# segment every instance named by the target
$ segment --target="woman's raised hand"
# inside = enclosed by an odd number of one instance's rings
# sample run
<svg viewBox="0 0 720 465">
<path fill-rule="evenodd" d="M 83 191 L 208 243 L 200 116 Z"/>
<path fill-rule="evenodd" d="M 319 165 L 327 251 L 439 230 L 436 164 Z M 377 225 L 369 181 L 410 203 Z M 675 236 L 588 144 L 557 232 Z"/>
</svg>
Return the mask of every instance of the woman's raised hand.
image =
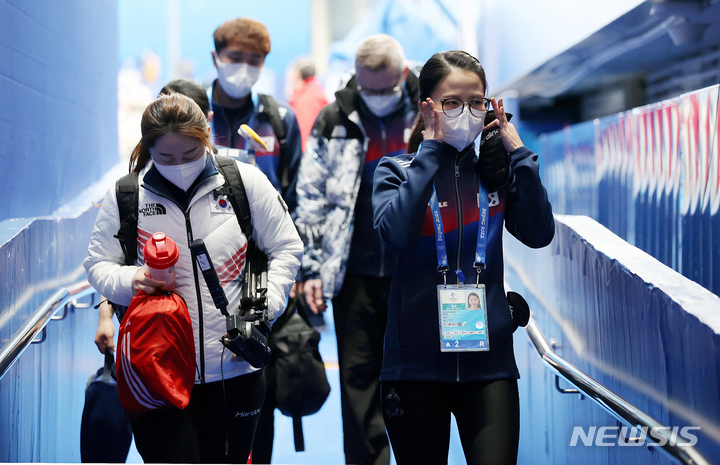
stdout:
<svg viewBox="0 0 720 465">
<path fill-rule="evenodd" d="M 497 102 L 494 96 L 491 100 L 491 104 L 497 119 L 493 121 L 484 128 L 484 132 L 495 127 L 499 127 L 501 139 L 507 152 L 511 152 L 524 145 L 514 125 L 508 121 L 504 108 L 502 97 Z"/>
<path fill-rule="evenodd" d="M 420 111 L 424 121 L 424 126 L 425 128 L 422 132 L 423 140 L 443 140 L 442 131 L 440 125 L 440 112 L 436 109 L 434 101 L 430 98 L 427 98 L 425 102 L 420 102 L 419 105 Z"/>
</svg>

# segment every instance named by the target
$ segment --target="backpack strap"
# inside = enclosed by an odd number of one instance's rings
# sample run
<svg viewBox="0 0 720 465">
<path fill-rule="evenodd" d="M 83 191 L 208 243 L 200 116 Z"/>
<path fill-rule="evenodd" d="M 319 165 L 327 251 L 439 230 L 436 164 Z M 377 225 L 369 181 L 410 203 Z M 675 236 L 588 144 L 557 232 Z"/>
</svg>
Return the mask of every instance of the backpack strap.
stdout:
<svg viewBox="0 0 720 465">
<path fill-rule="evenodd" d="M 119 230 L 115 236 L 119 241 L 125 257 L 125 265 L 135 265 L 138 256 L 137 233 L 138 217 L 139 195 L 139 172 L 132 172 L 117 180 L 115 188 L 119 214 L 120 224 Z M 111 303 L 114 312 L 119 322 L 121 322 L 127 307 Z"/>
<path fill-rule="evenodd" d="M 215 159 L 219 170 L 225 179 L 225 183 L 223 187 L 230 202 L 236 214 L 237 219 L 242 231 L 249 240 L 252 236 L 253 230 L 251 219 L 251 212 L 244 184 L 235 160 L 229 157 L 219 155 L 215 155 Z"/>
<path fill-rule="evenodd" d="M 288 168 L 290 165 L 290 160 L 287 159 L 288 155 L 287 150 L 287 136 L 284 124 L 279 112 L 279 107 L 275 98 L 269 95 L 258 93 L 259 101 L 263 108 L 260 110 L 267 115 L 276 137 L 278 139 L 280 147 L 280 164 L 281 172 L 279 177 L 282 189 L 286 188 L 290 182 L 288 172 Z"/>
<path fill-rule="evenodd" d="M 251 221 L 251 212 L 244 184 L 235 160 L 231 158 L 219 155 L 214 155 L 218 168 L 224 177 L 225 181 L 223 188 L 235 212 L 237 220 L 247 239 L 246 268 L 243 279 L 243 300 L 250 295 L 257 295 L 258 289 L 249 289 L 251 282 L 256 283 L 258 288 L 262 281 L 259 277 L 263 272 L 267 272 L 268 259 L 264 252 L 259 249 L 257 242 L 252 239 L 253 227 Z M 250 275 L 254 276 L 251 280 Z"/>
<path fill-rule="evenodd" d="M 116 193 L 120 222 L 120 227 L 117 234 L 114 237 L 118 239 L 125 255 L 125 265 L 134 265 L 138 256 L 137 251 L 137 235 L 139 192 L 138 172 L 132 172 L 119 179 L 116 183 Z"/>
<path fill-rule="evenodd" d="M 301 452 L 305 451 L 304 435 L 302 427 L 302 416 L 292 416 L 293 426 L 293 435 L 296 452 Z"/>
</svg>

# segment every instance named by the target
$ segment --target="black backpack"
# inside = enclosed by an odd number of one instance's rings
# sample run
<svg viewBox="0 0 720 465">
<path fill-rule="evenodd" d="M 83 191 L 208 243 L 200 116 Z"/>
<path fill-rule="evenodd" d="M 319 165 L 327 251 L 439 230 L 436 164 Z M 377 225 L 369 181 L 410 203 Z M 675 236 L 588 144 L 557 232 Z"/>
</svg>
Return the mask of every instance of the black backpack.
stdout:
<svg viewBox="0 0 720 465">
<path fill-rule="evenodd" d="M 288 171 L 290 164 L 288 157 L 287 146 L 287 136 L 284 124 L 279 112 L 279 107 L 275 98 L 269 95 L 258 93 L 259 105 L 258 111 L 266 115 L 279 143 L 279 165 L 281 168 L 281 172 L 279 175 L 280 184 L 283 191 L 289 186 L 290 182 Z"/>
<path fill-rule="evenodd" d="M 276 388 L 275 392 L 276 406 L 282 414 L 293 419 L 293 432 L 296 451 L 305 451 L 301 417 L 317 413 L 325 402 L 331 390 L 327 377 L 323 360 L 319 351 L 320 334 L 311 324 L 305 310 L 303 299 L 299 294 L 289 301 L 287 309 L 274 325 L 269 341 L 271 349 L 271 366 L 274 373 Z"/>
</svg>

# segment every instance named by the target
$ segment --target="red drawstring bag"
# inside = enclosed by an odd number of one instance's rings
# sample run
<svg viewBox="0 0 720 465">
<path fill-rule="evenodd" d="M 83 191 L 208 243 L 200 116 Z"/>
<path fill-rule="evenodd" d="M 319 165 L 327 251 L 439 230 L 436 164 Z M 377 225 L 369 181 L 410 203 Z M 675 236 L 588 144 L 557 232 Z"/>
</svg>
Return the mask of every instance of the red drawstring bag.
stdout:
<svg viewBox="0 0 720 465">
<path fill-rule="evenodd" d="M 130 418 L 136 418 L 146 412 L 169 408 L 184 409 L 189 403 L 195 377 L 196 365 L 193 330 L 188 310 L 184 299 L 179 295 L 172 292 L 150 295 L 140 292 L 134 297 L 121 322 L 118 339 L 118 353 L 116 366 L 118 390 L 121 405 Z"/>
</svg>

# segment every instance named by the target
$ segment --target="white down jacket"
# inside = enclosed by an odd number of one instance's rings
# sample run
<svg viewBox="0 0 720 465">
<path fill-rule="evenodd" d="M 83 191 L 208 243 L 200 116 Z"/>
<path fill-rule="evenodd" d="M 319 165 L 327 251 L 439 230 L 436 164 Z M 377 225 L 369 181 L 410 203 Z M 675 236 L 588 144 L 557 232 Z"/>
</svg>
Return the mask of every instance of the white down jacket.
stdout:
<svg viewBox="0 0 720 465">
<path fill-rule="evenodd" d="M 241 359 L 232 362 L 231 352 L 225 354 L 221 373 L 221 355 L 224 348 L 219 339 L 227 333 L 225 318 L 215 306 L 201 272 L 195 272 L 189 247 L 190 240 L 203 239 L 219 276 L 229 302 L 228 311 L 237 313 L 240 300 L 247 242 L 230 203 L 215 190 L 223 185 L 224 179 L 215 166 L 214 158 L 210 157 L 202 176 L 208 176 L 197 187 L 189 202 L 189 208 L 183 212 L 167 189 L 157 183 L 159 174 L 151 161 L 139 174 L 138 253 L 138 266 L 124 266 L 125 258 L 119 242 L 114 236 L 119 230 L 119 215 L 114 185 L 107 193 L 95 223 L 85 264 L 90 284 L 109 300 L 121 305 L 129 305 L 133 295 L 131 284 L 133 276 L 142 262 L 142 247 L 154 232 L 162 231 L 176 241 L 180 255 L 176 268 L 176 291 L 185 299 L 193 325 L 197 363 L 196 382 L 211 382 L 236 377 L 256 370 Z M 275 312 L 276 318 L 285 310 L 287 297 L 299 266 L 303 246 L 282 199 L 264 174 L 254 166 L 237 162 L 247 194 L 254 229 L 253 236 L 259 247 L 268 257 L 268 309 Z"/>
</svg>

